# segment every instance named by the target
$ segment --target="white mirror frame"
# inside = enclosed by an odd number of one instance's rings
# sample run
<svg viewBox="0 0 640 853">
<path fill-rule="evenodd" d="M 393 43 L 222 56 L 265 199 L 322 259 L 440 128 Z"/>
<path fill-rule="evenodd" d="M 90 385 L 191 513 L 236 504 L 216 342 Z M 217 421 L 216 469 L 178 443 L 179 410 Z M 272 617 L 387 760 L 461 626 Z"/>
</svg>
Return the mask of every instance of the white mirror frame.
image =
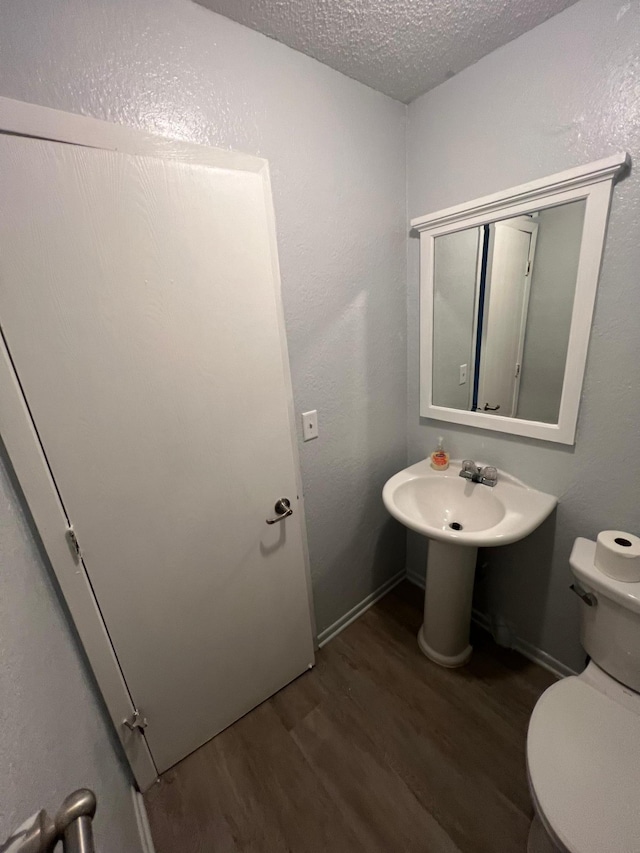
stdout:
<svg viewBox="0 0 640 853">
<path fill-rule="evenodd" d="M 596 162 L 411 220 L 411 226 L 420 233 L 420 413 L 422 417 L 565 444 L 574 444 L 578 413 L 613 183 L 630 165 L 629 154 L 621 153 Z M 434 405 L 432 397 L 434 265 L 434 240 L 438 236 L 583 199 L 585 200 L 585 212 L 567 354 L 558 422 L 554 424 L 467 411 Z"/>
</svg>

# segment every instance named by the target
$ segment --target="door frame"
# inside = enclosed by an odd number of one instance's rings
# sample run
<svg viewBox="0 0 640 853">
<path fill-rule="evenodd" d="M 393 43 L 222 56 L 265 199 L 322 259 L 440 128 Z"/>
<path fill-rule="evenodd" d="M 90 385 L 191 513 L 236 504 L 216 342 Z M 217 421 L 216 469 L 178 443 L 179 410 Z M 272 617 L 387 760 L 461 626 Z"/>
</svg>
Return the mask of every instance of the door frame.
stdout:
<svg viewBox="0 0 640 853">
<path fill-rule="evenodd" d="M 67 606 L 137 785 L 144 792 L 157 780 L 158 773 L 143 734 L 129 730 L 123 723 L 135 710 L 84 565 L 71 548 L 68 538 L 69 521 L 59 495 L 0 327 L 0 433 L 25 500 L 42 541 L 58 585 Z M 268 160 L 255 156 L 156 136 L 127 127 L 6 98 L 0 96 L 0 133 L 106 150 L 132 155 L 160 157 L 194 164 L 257 173 L 262 179 L 272 261 L 281 351 L 284 369 L 291 439 L 299 504 L 295 517 L 301 531 L 309 611 L 314 642 L 317 646 L 302 485 L 290 369 L 282 300 L 275 220 Z"/>
</svg>

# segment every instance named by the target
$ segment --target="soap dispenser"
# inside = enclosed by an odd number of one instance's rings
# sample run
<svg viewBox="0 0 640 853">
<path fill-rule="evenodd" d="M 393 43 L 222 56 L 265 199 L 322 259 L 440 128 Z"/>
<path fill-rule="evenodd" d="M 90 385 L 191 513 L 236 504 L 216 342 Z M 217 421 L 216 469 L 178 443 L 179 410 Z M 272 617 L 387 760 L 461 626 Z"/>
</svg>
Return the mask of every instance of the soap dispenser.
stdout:
<svg viewBox="0 0 640 853">
<path fill-rule="evenodd" d="M 441 435 L 438 440 L 438 445 L 436 450 L 432 452 L 430 457 L 431 463 L 431 467 L 436 470 L 445 471 L 449 466 L 449 453 L 443 449 L 443 438 Z"/>
</svg>

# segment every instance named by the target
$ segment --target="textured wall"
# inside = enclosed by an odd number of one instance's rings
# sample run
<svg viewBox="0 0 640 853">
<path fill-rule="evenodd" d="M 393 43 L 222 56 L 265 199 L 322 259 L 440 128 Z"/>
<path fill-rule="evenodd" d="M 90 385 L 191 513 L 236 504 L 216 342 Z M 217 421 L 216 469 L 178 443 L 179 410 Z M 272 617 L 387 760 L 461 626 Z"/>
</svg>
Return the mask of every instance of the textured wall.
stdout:
<svg viewBox="0 0 640 853">
<path fill-rule="evenodd" d="M 287 329 L 297 412 L 318 408 L 321 438 L 300 445 L 318 629 L 322 630 L 404 566 L 404 531 L 388 517 L 379 495 L 386 479 L 406 464 L 406 287 L 404 106 L 280 44 L 184 0 L 59 0 L 4 0 L 0 12 L 0 95 L 76 112 L 191 141 L 232 148 L 266 157 L 271 163 Z M 111 784 L 114 820 L 124 779 L 103 760 L 105 732 L 91 705 L 44 571 L 23 528 L 1 537 L 3 606 L 17 614 L 0 625 L 0 638 L 5 654 L 17 656 L 11 672 L 17 705 L 2 703 L 6 719 L 0 734 L 0 751 L 22 765 L 11 790 L 1 770 L 2 808 L 20 811 L 56 801 L 58 791 L 86 781 L 85 762 L 105 763 L 101 808 L 108 812 Z M 21 734 L 22 695 L 38 708 L 38 726 Z M 38 621 L 26 656 L 19 650 L 21 621 Z M 58 694 L 49 693 L 65 675 L 65 666 L 72 669 L 64 715 Z M 40 763 L 41 748 L 52 763 L 43 785 L 32 781 Z M 2 511 L 8 525 L 21 517 L 11 493 Z M 83 734 L 67 759 L 60 756 L 75 725 Z M 52 674 L 43 681 L 37 650 Z M 133 845 L 113 842 L 109 850 L 131 850 Z M 48 643 L 50 623 L 60 636 Z"/>
<path fill-rule="evenodd" d="M 100 853 L 132 853 L 141 849 L 133 809 L 128 775 L 116 757 L 110 729 L 101 711 L 92 683 L 76 650 L 69 625 L 43 563 L 5 467 L 0 467 L 0 844 L 14 828 L 42 806 L 53 814 L 70 791 L 85 786 L 93 788 L 99 798 L 94 830 Z"/>
<path fill-rule="evenodd" d="M 577 600 L 569 591 L 568 557 L 575 536 L 594 537 L 600 529 L 614 527 L 639 532 L 640 522 L 637 497 L 640 478 L 640 339 L 637 328 L 640 305 L 638 274 L 640 267 L 640 183 L 635 172 L 615 188 L 597 301 L 575 449 L 458 426 L 420 422 L 418 401 L 418 240 L 410 240 L 408 313 L 409 335 L 409 462 L 416 461 L 433 448 L 436 434 L 444 431 L 452 454 L 498 464 L 536 487 L 561 496 L 557 516 L 524 542 L 489 552 L 490 568 L 479 585 L 479 602 L 485 609 L 507 615 L 520 635 L 571 666 L 580 667 L 584 659 L 578 640 Z M 637 163 L 640 153 L 640 3 L 608 0 L 584 0 L 497 51 L 409 106 L 408 149 L 409 216 L 414 217 L 626 149 Z M 410 568 L 421 568 L 425 549 L 417 538 L 409 537 Z"/>
</svg>

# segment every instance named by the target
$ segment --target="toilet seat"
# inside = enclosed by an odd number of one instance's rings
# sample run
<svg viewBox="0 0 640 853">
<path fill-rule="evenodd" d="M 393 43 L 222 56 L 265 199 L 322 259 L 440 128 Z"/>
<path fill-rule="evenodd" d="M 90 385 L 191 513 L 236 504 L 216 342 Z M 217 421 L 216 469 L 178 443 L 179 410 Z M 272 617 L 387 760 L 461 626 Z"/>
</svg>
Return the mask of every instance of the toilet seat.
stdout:
<svg viewBox="0 0 640 853">
<path fill-rule="evenodd" d="M 607 694 L 588 681 L 587 672 L 583 676 L 566 678 L 549 688 L 538 701 L 531 717 L 527 741 L 527 761 L 530 782 L 541 817 L 555 841 L 572 853 L 638 853 L 640 849 L 640 715 L 629 706 L 628 697 L 631 691 L 607 676 Z"/>
</svg>

